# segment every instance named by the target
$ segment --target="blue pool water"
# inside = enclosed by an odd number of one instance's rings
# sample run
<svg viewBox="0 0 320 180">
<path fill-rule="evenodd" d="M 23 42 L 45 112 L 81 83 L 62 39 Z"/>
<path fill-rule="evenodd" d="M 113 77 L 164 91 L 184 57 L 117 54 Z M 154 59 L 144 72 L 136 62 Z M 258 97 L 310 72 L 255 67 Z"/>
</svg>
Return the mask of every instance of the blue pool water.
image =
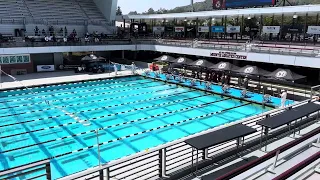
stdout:
<svg viewBox="0 0 320 180">
<path fill-rule="evenodd" d="M 97 139 L 94 130 L 99 129 L 99 142 L 104 144 L 100 146 L 102 163 L 106 163 L 147 149 L 221 125 L 238 120 L 270 110 L 268 107 L 264 108 L 260 105 L 207 93 L 198 90 L 157 81 L 139 76 L 101 80 L 33 88 L 36 95 L 27 90 L 17 90 L 0 92 L 0 171 L 52 157 L 51 168 L 54 180 L 98 165 Z M 86 120 L 91 125 L 87 126 L 77 120 Z M 75 114 L 76 120 L 62 111 Z M 161 128 L 145 133 L 140 133 L 157 127 Z M 84 151 L 76 152 L 91 145 L 92 147 Z M 175 123 L 185 120 L 186 121 L 177 125 Z M 121 137 L 121 140 L 116 140 Z"/>
</svg>

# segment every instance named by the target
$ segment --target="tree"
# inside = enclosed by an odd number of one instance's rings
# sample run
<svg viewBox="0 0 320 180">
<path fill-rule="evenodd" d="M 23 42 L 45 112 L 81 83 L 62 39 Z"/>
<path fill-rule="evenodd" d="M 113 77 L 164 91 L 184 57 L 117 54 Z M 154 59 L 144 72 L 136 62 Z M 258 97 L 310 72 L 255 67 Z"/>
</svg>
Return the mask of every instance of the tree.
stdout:
<svg viewBox="0 0 320 180">
<path fill-rule="evenodd" d="M 122 11 L 120 6 L 119 5 L 116 11 L 116 15 L 122 15 Z"/>
<path fill-rule="evenodd" d="M 137 11 L 132 11 L 127 14 L 131 15 L 138 15 Z"/>
<path fill-rule="evenodd" d="M 153 8 L 149 8 L 147 12 L 147 14 L 155 14 L 155 12 Z"/>
</svg>

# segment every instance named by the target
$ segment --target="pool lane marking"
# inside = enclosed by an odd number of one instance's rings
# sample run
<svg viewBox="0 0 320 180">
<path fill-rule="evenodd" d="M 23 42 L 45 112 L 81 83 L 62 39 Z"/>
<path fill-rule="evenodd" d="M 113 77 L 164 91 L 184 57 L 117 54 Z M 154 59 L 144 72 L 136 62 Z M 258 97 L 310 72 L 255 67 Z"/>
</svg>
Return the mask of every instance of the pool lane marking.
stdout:
<svg viewBox="0 0 320 180">
<path fill-rule="evenodd" d="M 206 103 L 193 106 L 175 110 L 162 113 L 155 115 L 149 116 L 144 118 L 140 118 L 138 119 L 125 122 L 107 126 L 97 129 L 99 130 L 103 130 L 116 127 L 123 125 L 131 124 L 137 122 L 141 121 L 158 117 L 183 111 L 190 110 L 203 107 L 212 104 L 224 101 L 232 98 L 224 98 L 218 100 Z M 33 144 L 26 146 L 21 147 L 0 152 L 1 153 L 5 153 L 17 150 L 34 146 L 62 140 L 73 137 L 80 136 L 91 133 L 96 132 L 96 130 L 91 130 L 89 131 L 83 132 L 55 139 L 45 141 L 38 143 Z"/>
<path fill-rule="evenodd" d="M 41 98 L 37 96 L 38 97 L 33 97 L 17 99 L 2 101 L 0 101 L 0 103 L 14 102 L 17 101 L 24 100 L 28 100 L 32 99 Z M 77 91 L 78 92 L 89 92 L 97 90 L 108 89 L 114 88 L 112 87 L 107 86 L 107 87 L 94 88 L 90 89 Z M 45 95 L 41 96 L 39 92 L 35 92 L 35 94 L 39 94 L 42 98 L 47 97 L 49 97 L 59 95 L 69 94 L 73 94 L 74 92 L 57 93 L 50 95 Z M 135 86 L 135 85 L 151 83 L 153 82 L 144 82 L 142 83 L 133 83 L 133 85 L 119 85 L 119 87 Z M 9 97 L 13 97 L 23 95 L 31 94 L 33 93 L 20 93 L 22 94 L 14 95 L 10 95 L 2 97 L 3 98 Z M 72 90 L 82 88 L 82 86 L 80 86 L 76 87 L 67 88 L 64 90 Z M 111 83 L 102 84 L 100 85 L 104 85 L 109 84 L 107 85 L 114 84 L 119 84 L 119 82 L 115 82 Z M 94 85 L 89 85 L 91 86 L 95 86 L 99 84 L 92 84 Z M 49 92 L 53 90 L 49 90 L 45 92 Z M 45 91 L 40 91 L 43 92 Z M 87 87 L 89 87 L 88 85 Z M 29 95 L 31 96 L 33 95 Z"/>
<path fill-rule="evenodd" d="M 87 122 L 87 121 L 101 119 L 101 118 L 114 116 L 127 113 L 136 111 L 159 106 L 174 104 L 175 103 L 184 101 L 189 100 L 200 97 L 209 96 L 207 95 L 201 95 L 199 96 L 193 97 L 177 100 L 163 103 L 159 104 L 152 105 L 139 108 L 136 108 L 125 111 L 115 113 L 97 117 L 93 118 L 85 119 L 87 120 L 82 120 L 80 123 Z M 11 137 L 19 135 L 21 135 L 36 132 L 51 129 L 56 128 L 63 127 L 79 123 L 79 122 L 77 121 L 73 122 L 71 122 L 63 124 L 61 124 L 44 128 L 34 130 L 20 133 L 15 134 L 11 135 L 5 136 L 0 137 L 0 139 Z M 101 108 L 97 108 L 95 109 L 99 109 Z M 91 111 L 93 110 L 88 110 Z"/>
<path fill-rule="evenodd" d="M 177 125 L 190 121 L 203 118 L 217 114 L 219 114 L 229 110 L 234 109 L 245 106 L 253 103 L 250 102 L 248 103 L 247 103 L 236 106 L 222 110 L 210 113 L 204 115 L 198 116 L 180 121 L 174 123 L 168 124 L 154 128 L 147 130 L 142 131 L 137 133 L 132 134 L 117 138 L 104 142 L 76 150 L 71 151 L 67 153 L 65 153 L 47 158 L 48 159 L 42 159 L 44 160 L 56 158 L 74 153 L 80 152 L 85 150 L 92 149 L 92 148 L 100 146 L 105 145 L 122 140 L 135 136 L 145 133 L 146 133 L 161 129 Z M 93 130 L 94 133 L 97 130 Z M 67 138 L 62 138 L 65 139 Z M 12 151 L 14 151 L 13 149 Z"/>
<path fill-rule="evenodd" d="M 85 97 L 90 97 L 102 95 L 106 94 L 115 93 L 116 93 L 120 90 L 115 91 L 114 89 L 114 91 L 110 91 L 106 92 L 102 93 L 97 93 L 88 95 L 72 97 L 64 98 L 54 100 L 48 100 L 48 102 L 54 102 L 63 100 L 74 99 L 79 99 Z M 1 108 L 0 109 L 1 110 L 12 108 L 21 107 L 27 106 L 41 104 L 46 102 L 41 101 L 41 102 L 26 104 L 13 106 Z M 103 89 L 107 89 L 105 88 L 95 88 L 94 90 L 78 91 L 76 93 L 71 91 L 70 94 L 77 94 L 79 92 L 86 92 L 98 90 Z M 161 85 L 149 86 L 146 87 L 154 87 L 164 85 L 162 84 Z M 114 88 L 119 88 L 114 86 L 115 87 L 110 87 L 110 90 L 112 90 Z M 131 88 L 132 89 L 126 89 L 122 91 L 128 91 L 133 89 Z M 52 96 L 60 95 L 62 94 L 56 94 Z M 136 84 L 139 85 L 143 85 L 141 84 Z M 65 94 L 69 94 L 70 93 L 65 93 Z M 147 83 L 142 83 L 145 84 Z M 21 100 L 20 98 L 19 100 Z"/>
<path fill-rule="evenodd" d="M 147 101 L 160 99 L 175 96 L 181 94 L 192 92 L 196 91 L 197 90 L 192 90 L 190 91 L 185 91 L 177 93 L 170 94 L 162 96 L 154 97 L 146 99 L 133 101 L 131 102 L 124 103 L 107 106 L 108 107 L 116 107 L 128 104 L 132 104 L 133 103 Z M 59 115 L 55 116 L 51 116 L 47 118 L 43 118 L 31 120 L 20 122 L 8 124 L 2 125 L 0 125 L 0 128 L 3 127 L 20 124 L 32 122 L 40 121 L 42 120 L 54 118 L 60 117 L 63 115 Z M 156 92 L 171 90 L 176 89 L 174 88 L 168 88 L 170 89 L 160 90 L 148 92 L 149 95 L 150 92 L 150 94 Z M 118 96 L 116 97 L 103 99 L 106 100 L 121 99 L 124 97 L 122 96 Z M 141 93 L 137 94 L 129 95 L 132 97 L 133 95 L 136 96 L 141 95 Z M 147 93 L 145 93 L 143 94 L 147 94 Z M 128 94 L 127 98 L 129 96 Z"/>
<path fill-rule="evenodd" d="M 53 103 L 52 105 L 56 107 L 52 107 L 38 110 L 33 110 L 31 111 L 18 113 L 5 115 L 4 116 L 0 116 L 0 118 L 14 116 L 25 114 L 29 114 L 37 112 L 41 112 L 49 110 L 53 110 L 60 107 L 69 107 L 67 106 L 55 106 Z M 113 91 L 102 93 L 103 94 L 110 94 L 114 93 L 123 92 L 134 90 L 136 90 L 140 89 L 154 87 L 159 86 L 161 85 L 154 85 L 152 86 L 146 86 L 134 88 L 127 89 L 115 91 Z M 81 97 L 80 95 L 79 97 Z M 88 97 L 90 97 L 89 95 Z M 50 102 L 49 100 L 48 102 Z"/>
</svg>

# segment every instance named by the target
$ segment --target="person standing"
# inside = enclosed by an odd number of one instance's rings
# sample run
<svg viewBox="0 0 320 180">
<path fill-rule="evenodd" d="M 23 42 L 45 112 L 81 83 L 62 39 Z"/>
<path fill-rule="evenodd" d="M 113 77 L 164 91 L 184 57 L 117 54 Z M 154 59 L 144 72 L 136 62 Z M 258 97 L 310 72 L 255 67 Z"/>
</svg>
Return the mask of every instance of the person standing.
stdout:
<svg viewBox="0 0 320 180">
<path fill-rule="evenodd" d="M 118 71 L 116 64 L 114 64 L 114 70 L 116 76 Z"/>
<path fill-rule="evenodd" d="M 134 74 L 135 70 L 135 64 L 136 63 L 132 62 L 131 67 L 132 74 Z"/>
<path fill-rule="evenodd" d="M 287 92 L 285 90 L 281 90 L 282 94 L 281 92 L 281 108 L 284 108 L 286 105 Z"/>
</svg>

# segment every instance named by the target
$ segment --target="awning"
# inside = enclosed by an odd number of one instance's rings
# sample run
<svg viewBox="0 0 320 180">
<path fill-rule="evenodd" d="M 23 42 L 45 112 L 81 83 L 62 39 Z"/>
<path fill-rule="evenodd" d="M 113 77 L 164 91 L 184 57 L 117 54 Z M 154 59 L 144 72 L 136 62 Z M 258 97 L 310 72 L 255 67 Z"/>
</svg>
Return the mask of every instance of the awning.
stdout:
<svg viewBox="0 0 320 180">
<path fill-rule="evenodd" d="M 281 80 L 294 81 L 305 78 L 306 77 L 295 73 L 288 69 L 282 69 L 280 68 L 271 73 L 264 76 L 275 79 L 277 79 Z"/>
</svg>

